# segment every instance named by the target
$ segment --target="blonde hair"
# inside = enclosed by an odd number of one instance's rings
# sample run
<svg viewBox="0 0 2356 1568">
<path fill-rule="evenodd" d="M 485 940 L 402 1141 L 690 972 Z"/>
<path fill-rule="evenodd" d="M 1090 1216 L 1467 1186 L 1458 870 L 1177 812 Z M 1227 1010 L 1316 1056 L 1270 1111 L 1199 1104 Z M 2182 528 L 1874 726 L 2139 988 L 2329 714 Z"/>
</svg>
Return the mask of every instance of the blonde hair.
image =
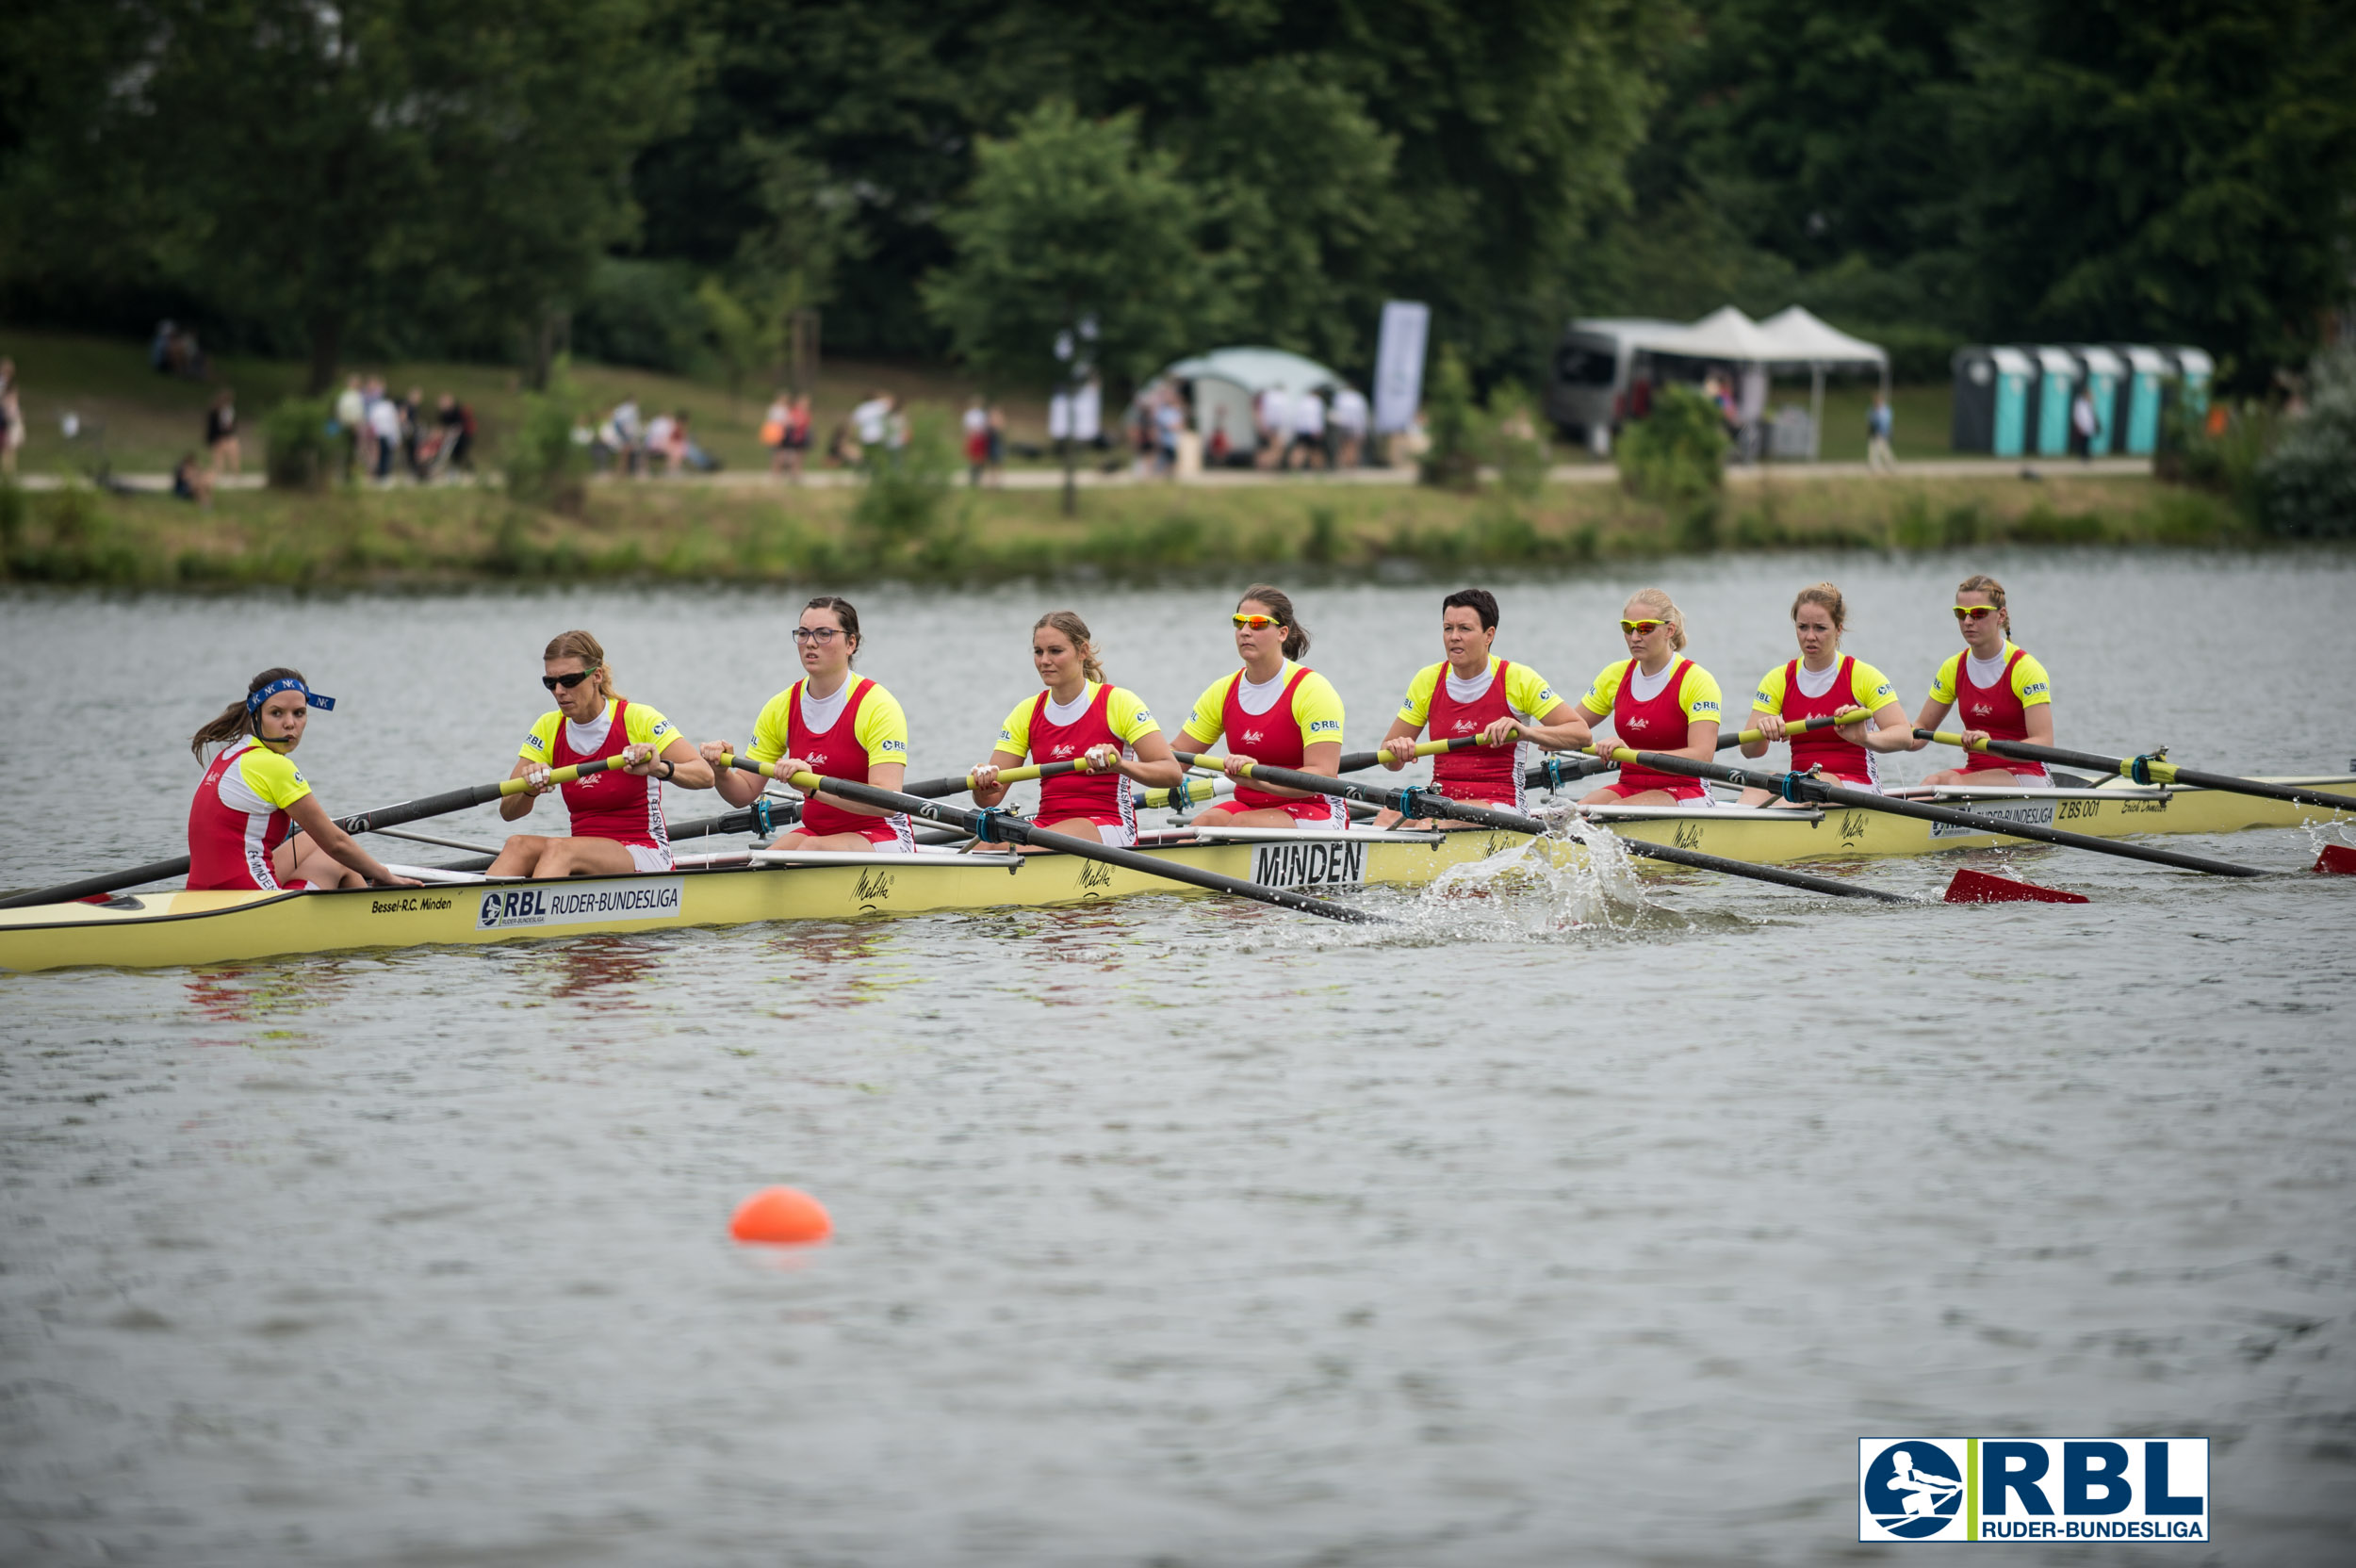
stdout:
<svg viewBox="0 0 2356 1568">
<path fill-rule="evenodd" d="M 1628 596 L 1628 604 L 1643 606 L 1657 612 L 1670 627 L 1672 651 L 1681 651 L 1688 645 L 1683 613 L 1665 591 L 1655 587 L 1642 588 Z"/>
<path fill-rule="evenodd" d="M 587 671 L 593 674 L 599 693 L 605 699 L 621 699 L 623 694 L 617 690 L 613 673 L 607 664 L 602 645 L 594 634 L 584 629 L 575 629 L 562 632 L 548 643 L 544 650 L 544 662 L 568 658 L 580 658 Z"/>
<path fill-rule="evenodd" d="M 1814 604 L 1825 609 L 1837 634 L 1845 631 L 1845 602 L 1842 595 L 1836 585 L 1828 581 L 1821 581 L 1799 591 L 1792 606 L 1791 614 L 1795 622 L 1800 608 L 1806 604 Z"/>
<path fill-rule="evenodd" d="M 1956 593 L 1974 592 L 1985 595 L 2002 616 L 2004 627 L 2008 635 L 2013 629 L 2007 607 L 2004 589 L 1998 580 L 1985 574 L 1974 574 L 1958 584 Z"/>
<path fill-rule="evenodd" d="M 1071 639 L 1081 654 L 1084 678 L 1103 685 L 1107 679 L 1087 625 L 1075 612 L 1066 610 L 1048 612 L 1035 622 L 1034 632 L 1047 628 L 1058 630 Z"/>
</svg>

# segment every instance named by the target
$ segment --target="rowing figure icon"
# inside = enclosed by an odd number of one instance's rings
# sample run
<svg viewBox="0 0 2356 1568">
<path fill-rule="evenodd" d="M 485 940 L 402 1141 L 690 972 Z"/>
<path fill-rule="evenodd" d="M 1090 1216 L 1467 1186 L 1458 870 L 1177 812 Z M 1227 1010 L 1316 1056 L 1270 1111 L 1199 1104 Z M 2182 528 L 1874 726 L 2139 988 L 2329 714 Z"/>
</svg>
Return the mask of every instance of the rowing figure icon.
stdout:
<svg viewBox="0 0 2356 1568">
<path fill-rule="evenodd" d="M 1926 1440 L 1906 1440 L 1888 1446 L 1868 1468 L 1863 1484 L 1865 1507 L 1879 1527 L 1896 1538 L 1917 1540 L 1937 1536 L 1955 1523 L 1964 1495 L 1964 1480 L 1955 1461 L 1941 1446 Z"/>
</svg>

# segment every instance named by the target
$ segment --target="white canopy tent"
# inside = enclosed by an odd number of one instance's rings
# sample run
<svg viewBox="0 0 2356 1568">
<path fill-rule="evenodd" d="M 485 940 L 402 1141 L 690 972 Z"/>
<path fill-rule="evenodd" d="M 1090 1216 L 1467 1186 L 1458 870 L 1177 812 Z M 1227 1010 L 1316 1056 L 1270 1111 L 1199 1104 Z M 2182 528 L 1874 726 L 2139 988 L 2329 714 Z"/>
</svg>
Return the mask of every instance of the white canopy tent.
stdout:
<svg viewBox="0 0 2356 1568">
<path fill-rule="evenodd" d="M 1796 303 L 1762 322 L 1754 321 L 1730 304 L 1686 326 L 1636 335 L 1633 346 L 1651 353 L 1723 362 L 1760 370 L 1807 368 L 1811 373 L 1810 458 L 1820 450 L 1824 375 L 1831 368 L 1870 367 L 1878 369 L 1885 395 L 1889 386 L 1889 360 L 1885 350 L 1834 328 Z"/>
<path fill-rule="evenodd" d="M 1263 391 L 1277 390 L 1291 394 L 1316 392 L 1329 397 L 1347 384 L 1338 372 L 1304 356 L 1285 351 L 1263 347 L 1229 347 L 1175 362 L 1159 372 L 1162 378 L 1192 384 L 1194 428 L 1207 438 L 1213 429 L 1224 427 L 1233 451 L 1249 453 L 1258 446 L 1253 416 L 1255 400 Z"/>
</svg>

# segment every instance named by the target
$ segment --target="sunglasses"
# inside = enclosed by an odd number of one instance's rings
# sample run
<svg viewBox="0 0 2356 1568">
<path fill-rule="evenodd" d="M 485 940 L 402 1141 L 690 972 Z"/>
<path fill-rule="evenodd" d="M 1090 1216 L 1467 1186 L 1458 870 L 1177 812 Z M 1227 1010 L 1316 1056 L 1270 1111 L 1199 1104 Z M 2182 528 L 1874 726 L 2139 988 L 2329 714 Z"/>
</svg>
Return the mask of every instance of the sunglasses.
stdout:
<svg viewBox="0 0 2356 1568">
<path fill-rule="evenodd" d="M 1264 629 L 1284 624 L 1276 617 L 1268 614 L 1236 612 L 1232 617 L 1233 624 L 1238 629 Z"/>
<path fill-rule="evenodd" d="M 1953 606 L 1954 613 L 1958 622 L 1977 622 L 1999 612 L 1997 609 L 1991 606 Z"/>
<path fill-rule="evenodd" d="M 828 627 L 815 628 L 795 627 L 793 631 L 793 637 L 798 643 L 826 644 L 843 633 L 841 629 Z"/>
<path fill-rule="evenodd" d="M 548 692 L 553 693 L 559 690 L 571 691 L 596 672 L 594 668 L 559 676 L 543 676 L 542 684 Z"/>
<path fill-rule="evenodd" d="M 1644 619 L 1639 620 L 1622 619 L 1619 624 L 1624 635 L 1648 635 L 1667 623 L 1659 619 Z"/>
</svg>

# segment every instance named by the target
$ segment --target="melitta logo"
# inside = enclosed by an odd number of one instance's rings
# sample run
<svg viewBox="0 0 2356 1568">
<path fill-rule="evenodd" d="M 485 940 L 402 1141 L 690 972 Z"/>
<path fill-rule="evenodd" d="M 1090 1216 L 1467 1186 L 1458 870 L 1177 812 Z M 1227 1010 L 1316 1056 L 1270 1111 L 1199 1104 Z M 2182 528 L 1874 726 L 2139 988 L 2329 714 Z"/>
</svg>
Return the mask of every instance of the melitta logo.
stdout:
<svg viewBox="0 0 2356 1568">
<path fill-rule="evenodd" d="M 1473 734 L 1475 727 L 1473 721 L 1468 718 L 1455 720 L 1453 727 L 1453 732 L 1460 736 Z"/>
<path fill-rule="evenodd" d="M 1067 759 L 1076 754 L 1079 748 L 1070 743 L 1060 743 L 1051 748 L 1051 756 L 1056 760 Z"/>
<path fill-rule="evenodd" d="M 1859 1540 L 1873 1542 L 2209 1541 L 2209 1440 L 2201 1438 L 1859 1438 Z"/>
<path fill-rule="evenodd" d="M 1264 732 L 1253 729 L 1249 729 L 1242 732 L 1241 739 L 1247 745 L 1257 745 L 1264 737 Z"/>
</svg>

